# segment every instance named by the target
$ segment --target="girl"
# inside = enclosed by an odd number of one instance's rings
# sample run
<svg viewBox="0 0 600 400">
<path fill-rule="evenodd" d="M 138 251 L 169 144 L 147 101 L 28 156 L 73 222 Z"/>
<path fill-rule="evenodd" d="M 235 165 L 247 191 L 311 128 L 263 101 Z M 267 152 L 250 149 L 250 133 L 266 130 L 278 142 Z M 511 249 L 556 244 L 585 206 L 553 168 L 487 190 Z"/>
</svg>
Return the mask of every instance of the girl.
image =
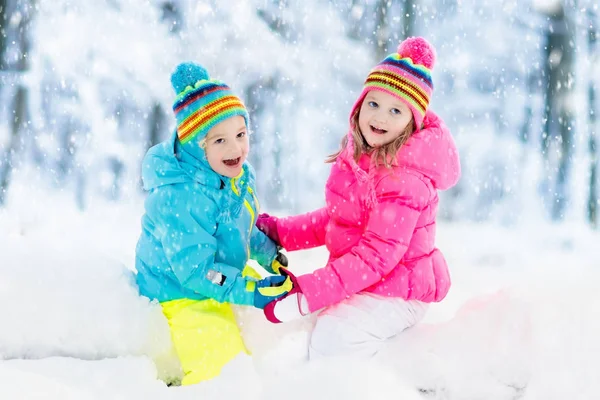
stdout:
<svg viewBox="0 0 600 400">
<path fill-rule="evenodd" d="M 141 294 L 159 301 L 170 326 L 174 347 L 180 359 L 184 374 L 182 385 L 188 385 L 217 376 L 224 365 L 245 349 L 230 304 L 252 305 L 261 309 L 268 302 L 280 297 L 291 289 L 291 281 L 279 275 L 262 279 L 245 264 L 250 256 L 270 272 L 277 273 L 280 263 L 287 264 L 274 243 L 254 226 L 259 206 L 254 190 L 254 175 L 246 159 L 249 151 L 248 134 L 248 114 L 243 104 L 223 82 L 210 79 L 205 69 L 197 64 L 185 63 L 178 66 L 170 79 L 177 95 L 173 107 L 177 122 L 177 130 L 168 140 L 151 148 L 144 159 L 142 172 L 144 187 L 149 193 L 145 203 L 145 214 L 142 219 L 142 232 L 136 248 L 137 283 Z"/>
<path fill-rule="evenodd" d="M 407 39 L 399 45 L 397 53 L 391 54 L 376 66 L 367 77 L 364 88 L 351 112 L 349 133 L 343 138 L 341 149 L 328 159 L 333 165 L 326 186 L 326 207 L 303 215 L 279 219 L 265 214 L 260 216 L 257 226 L 288 251 L 326 245 L 331 255 L 325 267 L 295 279 L 294 289 L 284 298 L 269 304 L 265 309 L 266 316 L 273 322 L 282 322 L 322 309 L 312 333 L 309 357 L 357 354 L 367 356 L 376 354 L 382 343 L 422 319 L 429 303 L 442 301 L 450 288 L 450 279 L 446 262 L 442 254 L 435 246 L 436 216 L 439 198 L 436 190 L 445 190 L 455 185 L 460 175 L 459 157 L 450 132 L 440 118 L 428 109 L 433 87 L 430 73 L 435 59 L 434 50 L 426 40 L 417 37 Z"/>
</svg>

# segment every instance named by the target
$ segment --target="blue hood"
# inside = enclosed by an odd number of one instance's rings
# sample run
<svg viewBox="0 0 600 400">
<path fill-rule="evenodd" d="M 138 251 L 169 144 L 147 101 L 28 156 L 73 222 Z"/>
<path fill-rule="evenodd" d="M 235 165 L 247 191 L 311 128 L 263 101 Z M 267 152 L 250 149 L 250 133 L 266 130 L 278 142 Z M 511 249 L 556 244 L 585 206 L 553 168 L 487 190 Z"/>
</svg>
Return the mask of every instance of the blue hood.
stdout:
<svg viewBox="0 0 600 400">
<path fill-rule="evenodd" d="M 243 205 L 244 196 L 237 196 L 230 190 L 221 190 L 230 187 L 233 178 L 225 177 L 212 170 L 203 154 L 202 161 L 186 151 L 186 146 L 181 146 L 175 132 L 169 139 L 151 148 L 147 153 L 142 164 L 142 174 L 143 188 L 147 191 L 166 185 L 184 183 L 196 183 L 201 185 L 204 193 L 218 203 L 220 212 L 216 222 L 227 222 L 237 218 Z M 248 186 L 254 184 L 254 174 L 248 163 L 243 163 L 243 177 L 240 189 L 241 193 L 245 193 Z"/>
<path fill-rule="evenodd" d="M 188 182 L 196 182 L 202 185 L 216 189 L 220 189 L 227 178 L 223 177 L 223 179 L 206 164 L 197 160 L 186 162 L 181 159 L 184 153 L 179 147 L 176 133 L 173 133 L 171 137 L 166 141 L 152 147 L 147 153 L 142 164 L 142 177 L 144 189 L 148 191 L 164 185 Z"/>
</svg>

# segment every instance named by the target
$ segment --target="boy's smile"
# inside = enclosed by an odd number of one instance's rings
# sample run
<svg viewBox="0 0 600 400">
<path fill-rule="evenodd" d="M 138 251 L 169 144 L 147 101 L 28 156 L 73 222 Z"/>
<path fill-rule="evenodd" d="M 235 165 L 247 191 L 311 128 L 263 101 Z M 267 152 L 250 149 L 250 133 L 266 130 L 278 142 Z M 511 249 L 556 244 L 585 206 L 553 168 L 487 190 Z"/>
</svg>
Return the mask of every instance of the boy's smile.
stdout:
<svg viewBox="0 0 600 400">
<path fill-rule="evenodd" d="M 241 157 L 240 157 L 233 159 L 229 159 L 223 160 L 223 163 L 227 166 L 233 168 L 237 167 L 240 163 Z"/>
</svg>

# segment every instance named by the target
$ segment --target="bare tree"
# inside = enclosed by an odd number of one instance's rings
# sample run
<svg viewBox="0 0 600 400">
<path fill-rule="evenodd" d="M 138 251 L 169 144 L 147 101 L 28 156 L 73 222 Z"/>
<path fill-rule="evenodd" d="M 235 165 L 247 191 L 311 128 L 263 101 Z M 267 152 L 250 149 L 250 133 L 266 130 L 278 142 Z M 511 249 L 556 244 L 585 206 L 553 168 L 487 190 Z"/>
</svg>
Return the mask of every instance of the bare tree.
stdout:
<svg viewBox="0 0 600 400">
<path fill-rule="evenodd" d="M 393 50 L 395 50 L 395 46 L 389 49 L 390 40 L 394 38 L 402 40 L 415 34 L 418 0 L 403 0 L 402 2 L 391 0 L 379 0 L 375 3 L 374 24 L 374 35 L 375 55 L 377 61 L 381 60 Z M 400 20 L 402 21 L 402 25 L 400 29 L 390 23 L 392 11 L 396 16 L 397 12 L 401 14 Z"/>
<path fill-rule="evenodd" d="M 589 112 L 588 116 L 590 133 L 589 138 L 590 168 L 590 175 L 588 205 L 588 221 L 594 229 L 598 227 L 598 157 L 597 138 L 597 117 L 596 83 L 595 85 L 596 76 L 592 73 L 589 78 L 588 97 L 588 108 Z M 590 11 L 589 15 L 588 34 L 588 48 L 590 56 L 590 60 L 592 60 L 591 70 L 594 71 L 597 67 L 597 39 L 598 35 L 596 14 Z"/>
<path fill-rule="evenodd" d="M 11 65 L 3 64 L 4 70 L 11 70 L 15 72 L 17 81 L 15 94 L 13 100 L 12 115 L 10 127 L 10 141 L 3 158 L 0 161 L 0 205 L 1 207 L 5 204 L 7 192 L 9 187 L 14 158 L 29 120 L 28 103 L 28 90 L 21 77 L 28 68 L 28 59 L 30 46 L 29 35 L 29 31 L 35 7 L 34 0 L 28 1 L 18 1 L 10 7 L 7 1 L 3 6 L 1 20 L 8 22 L 11 8 L 12 9 L 21 11 L 22 16 L 16 28 L 15 36 L 18 47 L 19 58 Z M 6 34 L 7 29 L 5 24 L 3 24 L 2 31 L 2 37 Z"/>
<path fill-rule="evenodd" d="M 575 35 L 575 25 L 570 16 L 565 10 L 565 5 L 561 4 L 555 11 L 548 15 L 550 24 L 545 34 L 545 58 L 544 62 L 545 92 L 544 125 L 542 137 L 542 154 L 548 163 L 551 146 L 559 146 L 556 153 L 558 157 L 555 180 L 549 187 L 552 200 L 551 215 L 554 220 L 562 220 L 567 200 L 567 192 L 566 187 L 570 170 L 572 153 L 575 119 L 571 105 L 574 79 Z"/>
<path fill-rule="evenodd" d="M 347 36 L 354 40 L 359 40 L 361 37 L 361 29 L 362 17 L 364 13 L 361 3 L 361 0 L 352 0 L 349 10 L 348 22 L 347 29 Z"/>
<path fill-rule="evenodd" d="M 538 79 L 539 78 L 536 71 L 531 71 L 527 76 L 526 81 L 527 79 L 526 91 L 527 95 L 526 100 L 524 106 L 524 114 L 523 123 L 520 129 L 519 135 L 520 139 L 523 143 L 529 142 L 530 136 L 530 130 L 532 125 L 533 115 L 533 99 L 535 95 L 536 87 Z"/>
<path fill-rule="evenodd" d="M 153 146 L 157 144 L 161 141 L 161 136 L 163 132 L 166 127 L 166 116 L 162 106 L 160 102 L 156 101 L 153 106 L 149 119 L 149 132 L 147 146 L 148 149 Z"/>
<path fill-rule="evenodd" d="M 4 61 L 4 56 L 6 48 L 7 42 L 6 38 L 8 34 L 6 33 L 7 29 L 8 14 L 7 12 L 8 0 L 0 0 L 0 71 L 5 70 Z"/>
<path fill-rule="evenodd" d="M 391 4 L 391 0 L 380 0 L 376 3 L 375 16 L 375 36 L 374 40 L 376 60 L 381 60 L 388 54 L 388 45 L 390 33 L 389 30 L 388 16 Z"/>
<path fill-rule="evenodd" d="M 159 6 L 161 13 L 161 20 L 163 23 L 167 23 L 170 32 L 176 34 L 180 32 L 183 27 L 183 22 L 184 20 L 181 9 L 177 1 L 170 0 L 164 0 Z"/>
<path fill-rule="evenodd" d="M 404 0 L 403 14 L 402 16 L 403 24 L 402 29 L 404 37 L 409 37 L 415 35 L 416 13 L 417 0 Z"/>
</svg>

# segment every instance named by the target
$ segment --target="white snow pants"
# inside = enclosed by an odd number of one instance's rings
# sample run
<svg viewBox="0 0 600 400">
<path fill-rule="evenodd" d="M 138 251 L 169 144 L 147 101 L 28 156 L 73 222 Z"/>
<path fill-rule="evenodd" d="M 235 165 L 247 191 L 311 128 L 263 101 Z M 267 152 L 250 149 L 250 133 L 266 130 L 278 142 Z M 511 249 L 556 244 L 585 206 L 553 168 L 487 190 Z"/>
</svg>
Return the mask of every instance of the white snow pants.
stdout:
<svg viewBox="0 0 600 400">
<path fill-rule="evenodd" d="M 318 315 L 316 323 L 311 336 L 309 348 L 309 359 L 315 359 L 326 357 L 355 357 L 366 358 L 374 356 L 383 347 L 387 340 L 392 338 L 421 320 L 428 308 L 428 304 L 414 300 L 408 301 L 398 298 L 385 297 L 368 293 L 360 293 L 326 309 Z"/>
</svg>

